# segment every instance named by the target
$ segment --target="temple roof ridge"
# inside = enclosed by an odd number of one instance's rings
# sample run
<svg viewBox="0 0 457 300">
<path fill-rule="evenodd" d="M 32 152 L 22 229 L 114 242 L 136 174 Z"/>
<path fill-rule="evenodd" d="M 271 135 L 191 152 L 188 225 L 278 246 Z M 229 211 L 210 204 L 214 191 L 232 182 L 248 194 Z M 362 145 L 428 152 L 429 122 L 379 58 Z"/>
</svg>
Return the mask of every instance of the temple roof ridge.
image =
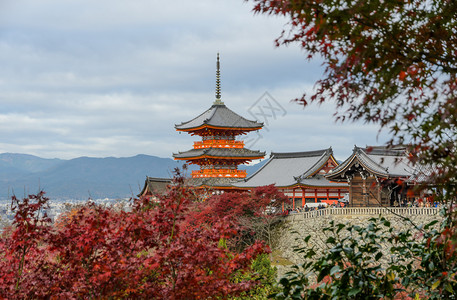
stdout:
<svg viewBox="0 0 457 300">
<path fill-rule="evenodd" d="M 377 155 L 396 156 L 403 156 L 405 155 L 407 151 L 405 146 L 394 146 L 390 147 L 386 146 L 367 146 L 364 148 L 359 147 L 357 148 L 363 150 L 366 154 L 373 155 Z"/>
<path fill-rule="evenodd" d="M 173 179 L 170 177 L 171 178 L 159 177 L 146 176 L 147 181 L 148 180 L 160 182 L 171 182 Z"/>
<path fill-rule="evenodd" d="M 294 152 L 271 152 L 271 156 L 269 157 L 280 158 L 291 158 L 308 157 L 321 156 L 326 153 L 328 152 L 332 155 L 333 151 L 331 147 L 326 149 L 308 151 Z"/>
</svg>

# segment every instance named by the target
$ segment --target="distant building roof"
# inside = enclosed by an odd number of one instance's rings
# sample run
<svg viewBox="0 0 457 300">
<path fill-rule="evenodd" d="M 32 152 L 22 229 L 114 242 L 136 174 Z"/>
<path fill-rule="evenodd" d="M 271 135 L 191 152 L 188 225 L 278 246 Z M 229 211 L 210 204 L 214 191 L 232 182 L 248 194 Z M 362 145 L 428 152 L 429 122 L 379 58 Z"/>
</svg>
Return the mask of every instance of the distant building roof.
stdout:
<svg viewBox="0 0 457 300">
<path fill-rule="evenodd" d="M 185 183 L 187 186 L 199 188 L 212 188 L 216 189 L 221 188 L 233 188 L 232 184 L 240 179 L 235 178 L 230 178 L 217 177 L 213 178 L 185 178 Z M 162 195 L 166 193 L 169 186 L 173 184 L 173 178 L 161 178 L 147 177 L 143 188 L 138 197 L 149 195 Z"/>
<path fill-rule="evenodd" d="M 158 178 L 146 176 L 145 184 L 142 190 L 138 196 L 141 196 L 149 194 L 163 194 L 167 191 L 167 187 L 172 183 L 172 179 L 170 178 Z"/>
<path fill-rule="evenodd" d="M 373 147 L 363 148 L 355 146 L 352 155 L 341 164 L 330 172 L 326 177 L 333 180 L 338 179 L 344 179 L 344 175 L 345 171 L 355 164 L 359 164 L 367 171 L 375 175 L 386 178 L 399 177 L 403 177 L 408 178 L 415 172 L 408 158 L 407 153 L 405 148 L 395 148 L 391 149 L 384 147 Z"/>
<path fill-rule="evenodd" d="M 268 162 L 254 174 L 242 181 L 235 183 L 234 186 L 242 188 L 246 188 L 262 186 L 274 184 L 278 187 L 287 187 L 299 184 L 301 185 L 321 187 L 341 187 L 343 184 L 331 182 L 321 175 L 316 174 L 326 163 L 330 158 L 336 162 L 333 157 L 333 152 L 331 148 L 322 150 L 303 152 L 296 152 L 282 153 L 272 152 Z"/>
<path fill-rule="evenodd" d="M 175 126 L 176 130 L 187 131 L 194 129 L 198 129 L 202 127 L 209 126 L 219 128 L 242 129 L 255 130 L 263 128 L 263 123 L 258 122 L 249 120 L 237 114 L 228 108 L 221 102 L 215 102 L 210 108 L 195 118 L 189 121 L 180 124 Z"/>
<path fill-rule="evenodd" d="M 204 157 L 223 158 L 252 158 L 256 159 L 265 157 L 265 152 L 251 150 L 244 148 L 204 148 L 200 149 L 192 149 L 184 152 L 180 152 L 176 154 L 172 154 L 175 159 L 188 159 L 190 160 L 194 158 Z"/>
</svg>

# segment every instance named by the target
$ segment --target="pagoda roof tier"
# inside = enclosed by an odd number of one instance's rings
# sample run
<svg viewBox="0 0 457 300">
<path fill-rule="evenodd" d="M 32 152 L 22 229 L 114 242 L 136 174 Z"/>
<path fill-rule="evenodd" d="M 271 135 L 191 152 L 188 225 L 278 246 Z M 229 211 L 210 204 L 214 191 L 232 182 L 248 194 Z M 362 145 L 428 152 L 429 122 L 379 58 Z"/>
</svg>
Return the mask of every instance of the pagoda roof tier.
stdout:
<svg viewBox="0 0 457 300">
<path fill-rule="evenodd" d="M 188 151 L 182 152 L 178 152 L 172 156 L 177 160 L 194 160 L 204 158 L 235 159 L 233 160 L 246 159 L 260 159 L 265 156 L 265 152 L 251 150 L 244 148 L 231 148 L 227 149 L 223 148 L 204 148 L 200 149 L 192 149 Z"/>
<path fill-rule="evenodd" d="M 264 123 L 249 120 L 237 114 L 228 108 L 221 102 L 214 102 L 214 104 L 207 110 L 192 120 L 174 126 L 177 131 L 184 131 L 188 132 L 195 131 L 206 128 L 233 130 L 244 132 L 262 129 Z"/>
</svg>

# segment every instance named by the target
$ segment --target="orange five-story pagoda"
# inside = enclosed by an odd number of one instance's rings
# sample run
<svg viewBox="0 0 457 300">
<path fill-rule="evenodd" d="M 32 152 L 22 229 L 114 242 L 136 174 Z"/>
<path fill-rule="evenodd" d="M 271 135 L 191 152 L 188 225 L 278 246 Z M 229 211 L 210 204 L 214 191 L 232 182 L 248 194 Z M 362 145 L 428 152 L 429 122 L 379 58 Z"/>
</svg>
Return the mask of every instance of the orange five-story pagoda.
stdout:
<svg viewBox="0 0 457 300">
<path fill-rule="evenodd" d="M 193 185 L 198 186 L 208 186 L 216 188 L 229 187 L 231 182 L 246 177 L 246 171 L 238 169 L 238 165 L 246 163 L 256 159 L 262 159 L 266 153 L 263 152 L 250 150 L 244 147 L 244 142 L 236 139 L 236 137 L 262 128 L 264 123 L 248 120 L 237 114 L 225 106 L 221 99 L 220 78 L 220 70 L 219 53 L 217 59 L 216 84 L 216 99 L 210 108 L 192 120 L 175 125 L 176 131 L 183 131 L 193 135 L 201 136 L 201 141 L 194 142 L 193 149 L 184 152 L 180 152 L 172 155 L 177 160 L 184 160 L 191 164 L 196 164 L 200 166 L 200 170 L 192 171 L 192 177 Z"/>
</svg>

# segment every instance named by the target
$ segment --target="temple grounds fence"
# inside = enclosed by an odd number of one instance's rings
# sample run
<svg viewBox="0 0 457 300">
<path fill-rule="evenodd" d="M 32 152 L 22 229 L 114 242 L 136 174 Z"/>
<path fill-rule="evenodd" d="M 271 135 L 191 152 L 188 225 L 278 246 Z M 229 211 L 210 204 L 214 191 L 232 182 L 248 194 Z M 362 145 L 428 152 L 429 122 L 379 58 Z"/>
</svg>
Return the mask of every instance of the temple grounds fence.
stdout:
<svg viewBox="0 0 457 300">
<path fill-rule="evenodd" d="M 316 218 L 321 216 L 338 215 L 346 216 L 369 215 L 375 216 L 382 215 L 394 215 L 409 216 L 432 215 L 436 215 L 438 216 L 441 209 L 439 208 L 429 208 L 407 207 L 400 207 L 402 208 L 394 207 L 354 207 L 350 208 L 329 208 L 314 210 L 306 212 L 292 213 L 286 216 L 287 221 L 301 220 L 305 219 Z"/>
</svg>

